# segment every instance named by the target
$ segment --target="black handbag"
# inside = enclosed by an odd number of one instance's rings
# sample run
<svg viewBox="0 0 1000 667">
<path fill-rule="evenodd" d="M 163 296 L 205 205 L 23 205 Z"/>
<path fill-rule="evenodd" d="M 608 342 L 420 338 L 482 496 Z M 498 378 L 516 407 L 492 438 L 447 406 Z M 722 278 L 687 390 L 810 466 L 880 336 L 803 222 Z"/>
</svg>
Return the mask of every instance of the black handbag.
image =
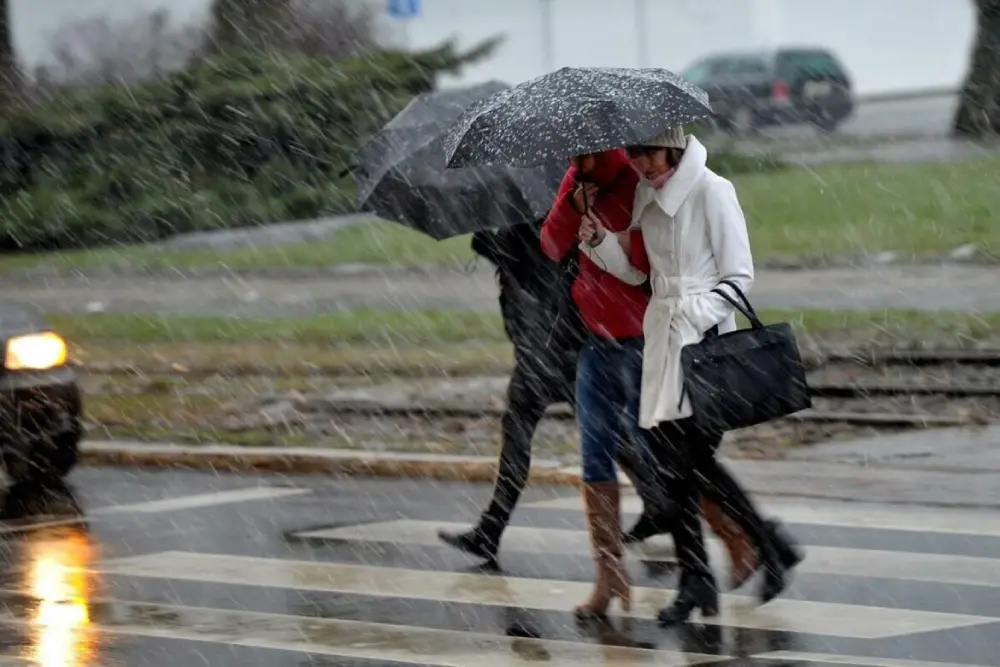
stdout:
<svg viewBox="0 0 1000 667">
<path fill-rule="evenodd" d="M 729 286 L 740 298 L 742 305 L 720 288 L 711 290 L 733 305 L 750 323 L 750 328 L 719 334 L 717 326 L 710 329 L 700 343 L 686 346 L 680 351 L 684 383 L 679 408 L 686 395 L 690 400 L 694 418 L 702 427 L 720 433 L 769 421 L 812 407 L 801 356 L 792 328 L 788 323 L 764 325 L 739 287 L 731 281 L 725 280 L 720 283 Z"/>
</svg>

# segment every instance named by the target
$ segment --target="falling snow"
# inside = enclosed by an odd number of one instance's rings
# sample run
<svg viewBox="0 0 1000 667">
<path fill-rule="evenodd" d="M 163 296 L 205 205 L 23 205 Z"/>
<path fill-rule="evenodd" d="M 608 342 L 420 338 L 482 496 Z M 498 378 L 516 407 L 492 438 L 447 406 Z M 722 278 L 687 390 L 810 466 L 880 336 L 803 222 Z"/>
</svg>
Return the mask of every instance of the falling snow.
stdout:
<svg viewBox="0 0 1000 667">
<path fill-rule="evenodd" d="M 865 665 L 871 667 L 1000 667 L 1000 323 L 997 129 L 996 22 L 982 21 L 963 91 L 877 99 L 855 97 L 847 119 L 802 106 L 802 94 L 842 89 L 768 79 L 729 97 L 722 83 L 697 86 L 667 69 L 562 68 L 526 82 L 490 80 L 490 61 L 508 48 L 501 41 L 441 45 L 408 54 L 379 50 L 382 3 L 222 0 L 210 4 L 217 23 L 190 29 L 155 15 L 118 25 L 97 17 L 53 35 L 57 62 L 37 71 L 14 71 L 18 55 L 3 59 L 0 177 L 3 359 L 0 457 L 9 482 L 0 501 L 0 665 L 172 667 L 176 665 L 577 665 Z M 677 627 L 659 627 L 690 563 L 669 495 L 683 479 L 643 458 L 621 428 L 617 482 L 582 483 L 577 370 L 588 333 L 580 316 L 576 240 L 560 263 L 543 256 L 541 235 L 572 155 L 632 145 L 679 124 L 706 145 L 710 168 L 733 183 L 746 216 L 756 271 L 750 297 L 765 323 L 790 322 L 802 355 L 813 407 L 724 435 L 719 455 L 760 509 L 741 507 L 738 493 L 699 486 L 697 503 L 706 521 L 707 570 L 721 588 L 720 612 Z M 574 610 L 592 591 L 598 582 L 631 578 L 631 609 L 612 603 L 607 618 L 579 618 Z M 486 83 L 449 89 L 440 79 L 472 65 Z M 764 104 L 804 113 L 766 125 Z M 777 578 L 787 588 L 765 605 L 757 598 Z M 426 3 L 391 3 L 396 14 L 433 9 Z M 653 533 L 622 548 L 622 533 Z M 980 1 L 984 17 L 999 3 Z"/>
</svg>

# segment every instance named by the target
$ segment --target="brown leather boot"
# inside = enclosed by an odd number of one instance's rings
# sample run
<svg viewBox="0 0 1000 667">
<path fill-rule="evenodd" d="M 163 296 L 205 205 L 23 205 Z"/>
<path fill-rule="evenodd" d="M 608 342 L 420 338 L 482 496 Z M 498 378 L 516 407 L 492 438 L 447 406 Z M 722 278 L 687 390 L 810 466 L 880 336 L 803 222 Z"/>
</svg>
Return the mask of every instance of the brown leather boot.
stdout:
<svg viewBox="0 0 1000 667">
<path fill-rule="evenodd" d="M 746 534 L 733 519 L 726 515 L 718 505 L 701 497 L 701 507 L 703 515 L 713 532 L 722 540 L 729 554 L 731 571 L 730 580 L 730 588 L 735 589 L 743 585 L 759 567 L 759 560 L 756 550 Z"/>
<path fill-rule="evenodd" d="M 589 598 L 575 609 L 576 616 L 581 619 L 605 616 L 612 599 L 619 598 L 624 611 L 630 611 L 631 594 L 630 581 L 623 554 L 621 527 L 619 486 L 617 482 L 598 482 L 583 484 L 583 496 L 596 572 L 595 586 Z"/>
</svg>

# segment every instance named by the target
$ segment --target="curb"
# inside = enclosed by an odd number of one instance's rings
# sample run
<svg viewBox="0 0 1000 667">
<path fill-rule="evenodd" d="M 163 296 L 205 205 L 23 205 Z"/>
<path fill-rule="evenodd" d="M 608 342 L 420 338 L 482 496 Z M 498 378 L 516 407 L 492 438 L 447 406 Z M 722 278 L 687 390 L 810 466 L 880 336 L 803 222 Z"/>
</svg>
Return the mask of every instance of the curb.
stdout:
<svg viewBox="0 0 1000 667">
<path fill-rule="evenodd" d="M 381 478 L 402 478 L 475 483 L 493 483 L 497 474 L 497 460 L 491 457 L 446 455 L 360 452 L 348 450 L 319 450 L 304 448 L 248 447 L 229 445 L 178 445 L 145 443 L 84 441 L 80 446 L 79 464 L 86 466 L 200 470 L 235 473 L 258 473 L 300 475 L 336 475 Z M 578 487 L 580 483 L 579 466 L 564 466 L 555 461 L 534 461 L 529 478 L 531 484 Z"/>
</svg>

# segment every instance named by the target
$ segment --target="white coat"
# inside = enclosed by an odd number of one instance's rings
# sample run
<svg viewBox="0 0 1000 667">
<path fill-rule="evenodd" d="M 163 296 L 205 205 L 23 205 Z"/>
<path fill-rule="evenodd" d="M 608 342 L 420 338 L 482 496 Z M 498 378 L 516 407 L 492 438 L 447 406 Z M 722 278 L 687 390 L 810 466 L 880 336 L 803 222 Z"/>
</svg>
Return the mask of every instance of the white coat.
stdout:
<svg viewBox="0 0 1000 667">
<path fill-rule="evenodd" d="M 680 359 L 682 347 L 702 341 L 706 332 L 717 324 L 721 333 L 736 330 L 735 309 L 728 301 L 710 291 L 724 279 L 732 281 L 747 295 L 755 278 L 746 222 L 733 185 L 706 167 L 707 150 L 694 136 L 688 136 L 687 147 L 675 172 L 662 188 L 655 190 L 643 178 L 635 191 L 632 228 L 640 227 L 650 262 L 652 295 L 643 324 L 645 342 L 639 424 L 644 428 L 652 428 L 661 422 L 681 419 L 692 415 L 690 404 L 683 392 L 683 375 Z M 581 249 L 600 266 L 628 284 L 641 284 L 647 276 L 633 267 L 614 233 L 606 233 L 601 243 L 594 247 L 581 243 Z"/>
</svg>

